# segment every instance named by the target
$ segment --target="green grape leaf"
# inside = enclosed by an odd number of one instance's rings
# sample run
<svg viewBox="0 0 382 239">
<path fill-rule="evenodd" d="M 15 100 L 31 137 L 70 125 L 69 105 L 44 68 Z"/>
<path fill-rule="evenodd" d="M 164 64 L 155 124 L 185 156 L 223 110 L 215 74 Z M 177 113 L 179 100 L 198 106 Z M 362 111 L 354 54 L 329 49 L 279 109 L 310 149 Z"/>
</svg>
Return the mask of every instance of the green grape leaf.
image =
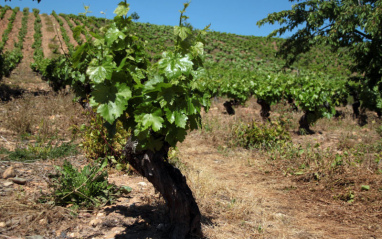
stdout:
<svg viewBox="0 0 382 239">
<path fill-rule="evenodd" d="M 122 99 L 118 97 L 115 102 L 110 101 L 106 104 L 101 104 L 97 109 L 97 113 L 98 113 L 103 117 L 104 117 L 107 122 L 111 124 L 113 124 L 115 120 L 121 116 L 126 109 L 127 107 L 127 101 Z"/>
<path fill-rule="evenodd" d="M 164 110 L 166 111 L 166 117 L 167 119 L 171 124 L 175 122 L 175 116 L 174 111 L 173 111 L 169 109 Z"/>
<path fill-rule="evenodd" d="M 116 94 L 117 98 L 119 98 L 126 101 L 132 97 L 132 92 L 129 86 L 128 86 L 124 83 L 116 83 L 116 86 L 118 90 L 118 93 Z"/>
<path fill-rule="evenodd" d="M 381 99 L 377 99 L 377 101 L 376 105 L 377 109 L 381 110 L 382 108 L 382 100 Z"/>
<path fill-rule="evenodd" d="M 177 142 L 182 142 L 184 141 L 187 134 L 187 132 L 185 129 L 174 127 L 170 127 L 172 128 L 169 128 L 168 132 L 166 135 L 165 139 L 171 146 L 175 146 Z"/>
<path fill-rule="evenodd" d="M 171 52 L 163 52 L 163 57 L 158 63 L 159 68 L 162 69 L 166 77 L 170 79 L 174 79 L 180 77 L 182 74 L 189 75 L 192 69 L 193 63 L 190 58 L 188 54 L 183 57 L 178 53 L 175 54 Z"/>
<path fill-rule="evenodd" d="M 187 100 L 186 98 L 188 113 L 190 115 L 197 114 L 198 112 L 198 110 L 196 106 L 195 106 L 193 101 L 192 98 L 188 98 Z"/>
<path fill-rule="evenodd" d="M 73 67 L 78 67 L 78 65 L 82 63 L 82 60 L 85 55 L 88 54 L 89 49 L 90 47 L 89 43 L 85 43 L 83 44 L 77 48 L 75 52 L 73 53 L 72 57 Z"/>
<path fill-rule="evenodd" d="M 202 55 L 204 54 L 204 44 L 201 42 L 197 42 L 196 44 L 191 47 L 192 56 L 193 55 L 195 56 Z"/>
<path fill-rule="evenodd" d="M 202 91 L 206 90 L 205 89 L 208 75 L 206 69 L 200 67 L 195 71 L 191 71 L 191 75 L 193 76 L 193 81 L 190 82 L 190 86 L 192 90 L 197 89 Z"/>
<path fill-rule="evenodd" d="M 163 145 L 163 137 L 159 138 L 155 138 L 151 136 L 147 136 L 144 141 L 140 141 L 141 143 L 142 144 L 138 144 L 137 148 L 140 149 L 149 149 L 154 151 L 156 150 L 160 150 Z"/>
<path fill-rule="evenodd" d="M 123 39 L 127 36 L 115 26 L 114 26 L 110 28 L 109 28 L 105 35 L 106 40 L 108 45 L 110 45 L 115 42 L 118 40 L 116 39 Z"/>
<path fill-rule="evenodd" d="M 145 90 L 151 90 L 155 89 L 155 85 L 160 84 L 158 83 L 162 83 L 164 82 L 164 78 L 162 76 L 158 75 L 154 75 L 153 77 L 149 78 L 150 79 L 146 82 L 145 83 Z"/>
<path fill-rule="evenodd" d="M 175 118 L 175 124 L 176 126 L 184 129 L 186 126 L 187 121 L 188 117 L 185 114 L 178 111 L 176 111 L 174 112 Z"/>
<path fill-rule="evenodd" d="M 83 29 L 83 26 L 81 25 L 76 26 L 72 31 L 73 31 L 73 38 L 75 39 L 79 38 L 81 33 L 82 33 Z"/>
<path fill-rule="evenodd" d="M 86 72 L 90 79 L 91 80 L 98 84 L 103 82 L 106 79 L 111 79 L 112 74 L 114 69 L 115 69 L 115 63 L 113 62 L 106 62 L 101 65 L 97 66 L 90 66 L 88 67 Z"/>
<path fill-rule="evenodd" d="M 199 67 L 195 72 L 194 69 L 191 73 L 195 81 L 195 79 L 200 79 L 204 77 L 207 77 L 208 76 L 207 71 L 205 68 Z"/>
<path fill-rule="evenodd" d="M 128 100 L 132 97 L 132 93 L 130 88 L 124 83 L 116 83 L 115 86 L 111 86 L 104 84 L 99 84 L 95 86 L 92 95 L 93 95 L 90 99 L 90 105 L 95 108 L 99 104 L 97 111 L 108 123 L 113 124 L 114 121 L 123 114 L 124 110 L 126 110 L 128 104 Z"/>
<path fill-rule="evenodd" d="M 180 37 L 183 40 L 185 40 L 188 36 L 189 35 L 192 33 L 190 28 L 189 28 L 185 26 L 175 26 L 174 29 L 174 33 L 175 35 Z"/>
<path fill-rule="evenodd" d="M 103 126 L 107 129 L 108 137 L 113 138 L 113 136 L 117 133 L 116 122 L 115 122 L 112 124 L 110 124 L 110 123 L 106 121 L 107 122 L 104 122 Z M 112 157 L 114 158 L 113 155 Z"/>
<path fill-rule="evenodd" d="M 113 124 L 116 118 L 115 115 L 119 114 L 118 113 L 118 109 L 117 105 L 113 102 L 110 102 L 106 104 L 100 104 L 97 109 L 97 113 L 99 113 L 108 123 Z"/>
<path fill-rule="evenodd" d="M 118 5 L 118 6 L 114 11 L 113 13 L 120 17 L 124 16 L 128 16 L 127 15 L 130 9 L 128 4 L 124 2 L 120 2 Z"/>
<path fill-rule="evenodd" d="M 145 78 L 146 77 L 144 73 L 141 69 L 137 68 L 135 70 L 130 72 L 131 75 L 136 84 L 141 85 L 141 80 Z"/>
<path fill-rule="evenodd" d="M 136 120 L 139 120 L 142 126 L 143 126 L 142 130 L 145 130 L 149 128 L 150 127 L 156 132 L 160 130 L 161 129 L 163 125 L 161 124 L 165 121 L 164 120 L 162 117 L 162 112 L 160 109 L 154 112 L 155 113 L 144 114 L 136 117 Z"/>
<path fill-rule="evenodd" d="M 126 63 L 126 61 L 128 58 L 129 57 L 125 57 L 125 59 L 124 57 L 116 70 L 118 72 L 120 72 L 122 70 Z"/>
<path fill-rule="evenodd" d="M 105 104 L 109 102 L 110 101 L 115 101 L 117 91 L 116 87 L 104 84 L 98 84 L 96 85 L 95 85 L 92 92 L 92 96 L 91 99 L 94 100 L 90 102 L 91 106 L 96 106 L 99 104 Z M 93 103 L 91 103 L 91 102 L 95 102 Z"/>
<path fill-rule="evenodd" d="M 72 78 L 79 80 L 81 83 L 85 83 L 86 78 L 85 74 L 81 74 L 78 72 L 76 72 L 80 74 L 73 74 Z"/>
<path fill-rule="evenodd" d="M 93 43 L 95 47 L 96 46 L 103 46 L 105 43 L 105 39 L 94 39 Z"/>
</svg>

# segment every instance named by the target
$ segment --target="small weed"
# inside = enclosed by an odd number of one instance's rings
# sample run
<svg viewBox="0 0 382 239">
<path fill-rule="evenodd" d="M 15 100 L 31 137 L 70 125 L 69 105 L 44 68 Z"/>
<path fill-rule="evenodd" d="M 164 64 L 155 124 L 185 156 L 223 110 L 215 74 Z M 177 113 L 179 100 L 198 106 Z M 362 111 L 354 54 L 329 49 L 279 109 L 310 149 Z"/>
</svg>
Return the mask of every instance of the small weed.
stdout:
<svg viewBox="0 0 382 239">
<path fill-rule="evenodd" d="M 59 45 L 51 43 L 48 44 L 49 49 L 51 49 L 53 53 L 56 53 L 54 54 L 58 53 L 59 47 Z"/>
<path fill-rule="evenodd" d="M 336 196 L 334 196 L 334 199 L 337 200 L 341 200 L 349 203 L 353 203 L 355 198 L 354 192 L 352 191 L 347 192 L 349 193 L 344 194 L 340 194 Z"/>
<path fill-rule="evenodd" d="M 291 186 L 287 187 L 289 186 L 284 187 L 284 190 L 287 191 L 291 191 L 297 189 L 297 187 L 292 185 Z"/>
<path fill-rule="evenodd" d="M 211 122 L 211 121 L 207 116 L 206 119 L 205 118 L 202 124 L 202 127 L 200 127 L 201 130 L 207 133 L 211 133 L 213 129 L 213 122 Z"/>
<path fill-rule="evenodd" d="M 335 168 L 339 166 L 343 165 L 343 159 L 342 157 L 344 156 L 337 154 L 336 154 L 335 158 L 331 165 L 332 168 Z"/>
<path fill-rule="evenodd" d="M 128 187 L 119 188 L 112 184 L 109 184 L 107 180 L 108 174 L 106 170 L 104 170 L 107 165 L 107 160 L 104 160 L 101 164 L 95 163 L 86 166 L 81 170 L 76 169 L 78 168 L 73 167 L 71 163 L 67 161 L 65 161 L 62 167 L 56 167 L 57 173 L 53 179 L 53 183 L 49 186 L 54 190 L 52 196 L 44 196 L 40 199 L 44 202 L 49 202 L 52 197 L 55 204 L 58 205 L 74 205 L 80 208 L 84 208 L 93 209 L 114 202 L 117 196 L 119 196 L 123 193 L 129 193 L 132 189 Z"/>
<path fill-rule="evenodd" d="M 306 129 L 302 128 L 299 128 L 298 133 L 298 134 L 302 136 L 309 135 L 309 134 Z"/>
<path fill-rule="evenodd" d="M 233 208 L 236 202 L 236 200 L 234 197 L 232 200 L 231 198 L 229 205 L 228 206 L 229 208 Z"/>
</svg>

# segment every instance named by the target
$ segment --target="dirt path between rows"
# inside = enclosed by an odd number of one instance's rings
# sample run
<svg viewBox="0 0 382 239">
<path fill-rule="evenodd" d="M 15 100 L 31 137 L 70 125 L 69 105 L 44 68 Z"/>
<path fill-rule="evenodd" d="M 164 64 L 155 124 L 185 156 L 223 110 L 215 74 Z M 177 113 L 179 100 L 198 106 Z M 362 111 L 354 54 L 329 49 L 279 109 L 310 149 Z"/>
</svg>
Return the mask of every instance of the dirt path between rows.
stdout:
<svg viewBox="0 0 382 239">
<path fill-rule="evenodd" d="M 18 42 L 18 35 L 21 28 L 23 13 L 24 12 L 19 11 L 16 15 L 16 17 L 13 23 L 13 27 L 10 33 L 9 34 L 9 38 L 5 45 L 5 49 L 9 50 L 10 52 L 13 48 L 14 50 L 14 44 Z"/>
<path fill-rule="evenodd" d="M 34 42 L 34 34 L 35 32 L 34 27 L 35 17 L 33 13 L 29 13 L 27 31 L 27 33 L 24 39 L 22 53 L 23 51 L 23 58 L 20 63 L 18 67 L 25 70 L 29 70 L 29 72 L 33 72 L 32 71 L 30 67 L 30 63 L 33 62 L 33 58 L 34 50 L 32 46 Z"/>
<path fill-rule="evenodd" d="M 63 17 L 59 16 L 58 17 L 64 22 L 63 26 L 66 31 L 68 36 L 69 36 L 70 41 L 70 45 L 71 43 L 75 48 L 78 44 L 73 37 L 73 35 L 72 31 L 69 26 L 67 22 Z"/>
<path fill-rule="evenodd" d="M 35 18 L 33 13 L 29 13 L 27 29 L 27 33 L 24 39 L 22 53 L 23 51 L 23 58 L 16 68 L 12 72 L 9 78 L 5 77 L 4 81 L 16 85 L 22 89 L 28 92 L 33 92 L 48 91 L 49 89 L 45 82 L 42 81 L 40 76 L 31 69 L 30 65 L 33 60 L 34 49 L 31 47 L 34 42 L 34 38 L 33 36 L 35 32 L 34 29 L 34 22 Z"/>
<path fill-rule="evenodd" d="M 9 18 L 12 14 L 12 10 L 7 10 L 7 11 L 4 16 L 4 18 L 0 20 L 0 41 L 2 41 L 2 36 L 7 27 L 9 20 L 8 20 Z"/>
<path fill-rule="evenodd" d="M 49 46 L 54 43 L 55 44 L 59 42 L 57 40 L 53 41 L 54 38 L 55 40 L 56 33 L 55 35 L 53 24 L 50 19 L 51 19 L 49 16 L 45 15 L 40 15 L 41 19 L 41 23 L 42 25 L 41 29 L 42 35 L 42 47 L 45 58 L 50 58 L 53 54 L 51 49 Z"/>
<path fill-rule="evenodd" d="M 53 15 L 49 15 L 50 18 L 52 22 L 54 27 L 54 31 L 56 35 L 57 40 L 58 38 L 59 50 L 60 54 L 66 53 L 68 52 L 68 48 L 63 39 L 61 33 L 60 26 L 58 22 Z"/>
<path fill-rule="evenodd" d="M 23 51 L 23 57 L 21 61 L 15 69 L 11 73 L 10 77 L 4 77 L 3 81 L 11 85 L 15 85 L 24 91 L 37 93 L 43 91 L 45 92 L 49 90 L 49 86 L 41 80 L 41 76 L 32 71 L 30 65 L 33 60 L 34 49 L 32 47 L 34 40 L 34 24 L 35 18 L 33 13 L 29 13 L 27 29 L 27 33 L 24 39 L 22 53 Z M 10 34 L 8 42 L 14 42 L 18 41 L 18 32 L 12 30 L 13 34 Z M 23 15 L 21 11 L 19 12 L 15 20 L 14 29 L 17 25 L 19 23 L 21 28 L 21 18 Z M 13 49 L 15 45 L 8 45 L 6 49 Z M 20 20 L 18 23 L 16 23 L 16 20 Z M 20 12 L 22 16 L 19 15 Z"/>
</svg>

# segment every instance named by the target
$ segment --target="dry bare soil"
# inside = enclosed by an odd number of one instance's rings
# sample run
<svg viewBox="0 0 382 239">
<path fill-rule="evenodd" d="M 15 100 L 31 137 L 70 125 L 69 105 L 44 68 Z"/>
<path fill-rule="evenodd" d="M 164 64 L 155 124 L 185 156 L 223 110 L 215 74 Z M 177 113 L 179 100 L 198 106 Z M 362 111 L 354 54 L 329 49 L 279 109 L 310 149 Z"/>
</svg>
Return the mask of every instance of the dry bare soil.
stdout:
<svg viewBox="0 0 382 239">
<path fill-rule="evenodd" d="M 298 119 L 303 113 L 292 112 L 282 104 L 274 106 L 272 113 L 274 119 L 287 118 L 287 130 L 291 136 L 291 143 L 267 149 L 244 149 L 235 145 L 235 127 L 240 123 L 262 123 L 259 114 L 259 106 L 252 100 L 245 106 L 237 107 L 235 117 L 224 114 L 223 99 L 215 99 L 209 112 L 203 115 L 203 129 L 189 133 L 185 141 L 176 148 L 173 156 L 181 170 L 185 174 L 202 213 L 202 228 L 205 238 L 382 238 L 382 204 L 381 163 L 377 160 L 379 151 L 374 149 L 381 140 L 376 130 L 382 123 L 372 112 L 367 112 L 369 123 L 361 128 L 352 118 L 349 106 L 341 109 L 345 114 L 344 118 L 335 120 L 322 119 L 313 128 L 317 134 L 301 136 L 296 133 Z M 43 238 L 165 238 L 169 225 L 166 207 L 162 198 L 146 180 L 138 175 L 109 168 L 109 181 L 118 185 L 127 185 L 133 189 L 129 195 L 119 198 L 116 203 L 94 211 L 80 210 L 74 212 L 69 208 L 40 203 L 38 197 L 48 192 L 49 174 L 54 172 L 54 166 L 62 164 L 64 158 L 32 162 L 15 162 L 8 159 L 4 153 L 0 158 L 0 175 L 12 165 L 18 176 L 27 179 L 26 185 L 7 184 L 7 179 L 0 179 L 0 238 L 23 238 L 34 235 Z M 86 123 L 82 108 L 71 101 L 72 97 L 70 93 L 55 94 L 37 75 L 29 70 L 27 62 L 23 62 L 9 78 L 5 78 L 1 83 L 2 98 L 7 99 L 0 104 L 0 147 L 10 150 L 33 143 L 34 137 L 20 137 L 20 129 L 27 128 L 32 136 L 42 134 L 66 140 L 72 137 L 69 127 Z M 44 52 L 49 53 L 49 43 L 54 37 L 54 33 L 48 31 L 47 17 L 42 17 Z M 65 159 L 80 167 L 89 162 L 82 153 Z M 31 45 L 32 37 L 27 37 L 24 44 Z M 361 186 L 369 185 L 369 191 Z M 34 52 L 24 51 L 28 55 Z"/>
</svg>

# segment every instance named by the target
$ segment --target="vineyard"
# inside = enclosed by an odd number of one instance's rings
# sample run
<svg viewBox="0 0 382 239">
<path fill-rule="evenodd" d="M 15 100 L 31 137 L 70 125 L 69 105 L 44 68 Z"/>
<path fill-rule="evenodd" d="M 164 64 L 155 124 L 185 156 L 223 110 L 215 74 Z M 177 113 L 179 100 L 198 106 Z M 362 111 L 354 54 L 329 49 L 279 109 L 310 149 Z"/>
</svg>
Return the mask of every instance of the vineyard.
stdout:
<svg viewBox="0 0 382 239">
<path fill-rule="evenodd" d="M 300 55 L 291 64 L 277 54 L 286 39 L 245 36 L 194 28 L 188 22 L 186 14 L 188 3 L 184 4 L 178 26 L 163 26 L 138 22 L 129 15 L 129 5 L 124 1 L 116 7 L 114 20 L 87 16 L 88 9 L 80 15 L 58 13 L 42 14 L 36 9 L 0 6 L 0 174 L 0 238 L 22 238 L 35 235 L 45 238 L 183 238 L 187 235 L 193 238 L 379 238 L 382 233 L 382 122 L 382 95 L 378 85 L 362 80 L 366 73 L 353 71 L 351 53 L 345 45 L 335 51 L 323 43 Z"/>
</svg>

